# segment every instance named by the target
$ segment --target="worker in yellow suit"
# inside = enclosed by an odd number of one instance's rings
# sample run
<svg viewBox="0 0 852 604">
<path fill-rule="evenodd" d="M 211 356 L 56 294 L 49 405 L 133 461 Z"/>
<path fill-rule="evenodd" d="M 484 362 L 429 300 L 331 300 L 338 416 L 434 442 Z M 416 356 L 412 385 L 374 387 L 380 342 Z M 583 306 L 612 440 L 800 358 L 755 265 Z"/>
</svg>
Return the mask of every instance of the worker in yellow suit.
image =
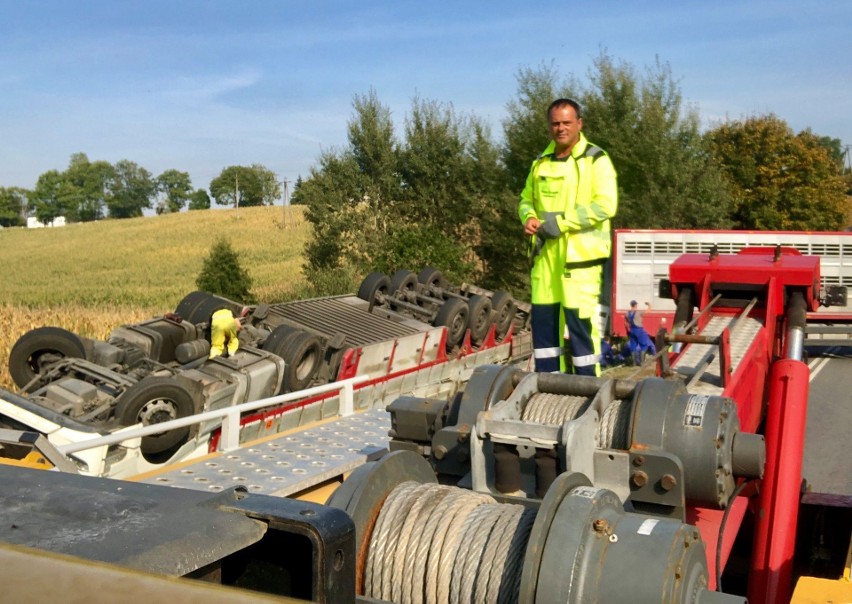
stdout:
<svg viewBox="0 0 852 604">
<path fill-rule="evenodd" d="M 229 357 L 237 351 L 239 347 L 239 341 L 237 335 L 241 327 L 241 323 L 234 315 L 230 309 L 226 308 L 215 311 L 211 316 L 209 324 L 211 349 L 210 347 L 209 359 L 220 356 Z"/>
<path fill-rule="evenodd" d="M 616 172 L 607 153 L 588 141 L 582 133 L 582 118 L 580 104 L 571 99 L 558 99 L 551 104 L 547 114 L 552 142 L 533 163 L 519 205 L 519 217 L 525 233 L 531 240 L 531 272 L 532 332 L 536 371 L 545 372 L 565 371 L 592 376 L 599 374 L 600 340 L 599 319 L 601 304 L 602 269 L 610 255 L 611 240 L 610 223 L 617 210 Z M 568 328 L 570 354 L 563 365 L 563 332 Z"/>
</svg>

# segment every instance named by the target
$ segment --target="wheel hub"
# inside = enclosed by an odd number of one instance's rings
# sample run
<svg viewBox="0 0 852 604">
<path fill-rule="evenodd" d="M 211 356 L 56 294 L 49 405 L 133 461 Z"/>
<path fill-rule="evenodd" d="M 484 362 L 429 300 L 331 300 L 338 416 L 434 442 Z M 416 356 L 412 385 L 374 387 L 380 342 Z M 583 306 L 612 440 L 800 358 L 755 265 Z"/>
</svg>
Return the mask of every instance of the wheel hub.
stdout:
<svg viewBox="0 0 852 604">
<path fill-rule="evenodd" d="M 172 420 L 177 418 L 177 413 L 175 404 L 171 401 L 164 399 L 155 399 L 145 404 L 141 409 L 138 416 L 139 421 L 145 426 Z"/>
</svg>

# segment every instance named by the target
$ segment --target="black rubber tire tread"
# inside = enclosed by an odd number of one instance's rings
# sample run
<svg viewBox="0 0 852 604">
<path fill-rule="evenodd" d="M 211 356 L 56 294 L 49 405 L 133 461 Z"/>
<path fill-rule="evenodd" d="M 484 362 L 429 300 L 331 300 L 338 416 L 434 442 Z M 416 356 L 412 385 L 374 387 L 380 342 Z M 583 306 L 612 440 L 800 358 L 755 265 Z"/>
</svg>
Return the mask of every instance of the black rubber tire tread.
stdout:
<svg viewBox="0 0 852 604">
<path fill-rule="evenodd" d="M 294 332 L 300 331 L 299 329 L 286 324 L 282 324 L 274 328 L 270 335 L 265 339 L 261 345 L 263 350 L 277 354 L 275 351 L 279 348 L 284 339 Z"/>
<path fill-rule="evenodd" d="M 417 276 L 411 271 L 404 269 L 402 269 L 395 272 L 391 278 L 390 292 L 396 292 L 402 290 L 411 291 L 417 290 L 418 280 Z"/>
<path fill-rule="evenodd" d="M 443 303 L 434 321 L 433 325 L 437 327 L 442 326 L 447 327 L 447 335 L 446 348 L 448 352 L 461 343 L 468 326 L 468 320 L 469 312 L 467 302 L 459 298 L 450 298 Z"/>
<path fill-rule="evenodd" d="M 166 399 L 174 406 L 175 417 L 170 419 L 177 419 L 194 414 L 195 405 L 192 395 L 181 385 L 171 377 L 159 376 L 149 376 L 132 385 L 119 397 L 116 408 L 116 416 L 120 424 L 124 426 L 131 426 L 140 422 L 139 416 L 146 404 L 157 399 Z M 141 450 L 143 454 L 158 454 L 181 444 L 188 438 L 190 427 L 176 429 L 160 434 L 143 437 L 141 443 Z"/>
<path fill-rule="evenodd" d="M 44 360 L 57 360 L 64 357 L 87 359 L 87 355 L 82 338 L 67 330 L 57 327 L 40 327 L 27 332 L 18 339 L 12 348 L 9 358 L 9 369 L 12 379 L 17 386 L 21 388 L 34 379 L 39 371 L 42 355 L 48 355 Z"/>
<path fill-rule="evenodd" d="M 420 271 L 417 277 L 420 283 L 429 286 L 433 286 L 442 288 L 446 285 L 440 270 L 427 266 Z"/>
<path fill-rule="evenodd" d="M 482 343 L 486 336 L 492 323 L 492 307 L 491 300 L 483 295 L 475 294 L 468 298 L 469 316 L 468 321 L 471 333 L 471 341 L 474 345 L 478 345 Z"/>
<path fill-rule="evenodd" d="M 304 389 L 310 385 L 320 368 L 323 361 L 321 343 L 319 338 L 302 330 L 286 325 L 277 326 L 263 344 L 262 349 L 283 358 L 286 365 L 280 393 L 284 393 Z"/>
<path fill-rule="evenodd" d="M 197 306 L 213 297 L 213 295 L 205 291 L 197 290 L 186 295 L 178 304 L 174 312 L 189 322 L 189 318 Z"/>
<path fill-rule="evenodd" d="M 210 294 L 209 298 L 200 302 L 187 317 L 182 317 L 191 323 L 196 324 L 208 323 L 212 314 L 218 310 L 225 308 L 230 309 L 236 318 L 242 309 L 242 305 L 222 297 Z"/>
<path fill-rule="evenodd" d="M 386 294 L 390 291 L 391 285 L 391 281 L 389 277 L 383 273 L 379 272 L 373 272 L 366 277 L 359 288 L 357 296 L 361 299 L 371 303 L 374 301 L 376 294 L 380 292 Z"/>
<path fill-rule="evenodd" d="M 506 336 L 514 320 L 517 308 L 514 300 L 508 292 L 498 290 L 493 293 L 491 299 L 492 307 L 495 317 L 494 321 L 496 325 L 495 334 L 499 340 Z"/>
</svg>

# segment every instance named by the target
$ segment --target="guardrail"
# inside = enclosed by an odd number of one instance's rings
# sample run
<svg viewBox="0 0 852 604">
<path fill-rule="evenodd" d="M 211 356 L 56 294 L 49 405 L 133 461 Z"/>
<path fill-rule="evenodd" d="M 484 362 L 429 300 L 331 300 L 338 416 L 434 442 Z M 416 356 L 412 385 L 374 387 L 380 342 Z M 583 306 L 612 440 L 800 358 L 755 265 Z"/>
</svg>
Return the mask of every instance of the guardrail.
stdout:
<svg viewBox="0 0 852 604">
<path fill-rule="evenodd" d="M 105 436 L 96 437 L 78 442 L 56 446 L 60 453 L 66 455 L 105 445 L 119 444 L 129 439 L 157 434 L 173 429 L 195 425 L 205 421 L 222 418 L 221 435 L 218 449 L 225 452 L 237 449 L 239 445 L 240 418 L 242 413 L 282 404 L 330 392 L 339 391 L 340 397 L 339 416 L 346 416 L 354 413 L 354 385 L 369 380 L 369 376 L 363 375 L 298 391 L 257 400 L 226 408 L 206 412 L 143 427 L 130 426 Z"/>
</svg>

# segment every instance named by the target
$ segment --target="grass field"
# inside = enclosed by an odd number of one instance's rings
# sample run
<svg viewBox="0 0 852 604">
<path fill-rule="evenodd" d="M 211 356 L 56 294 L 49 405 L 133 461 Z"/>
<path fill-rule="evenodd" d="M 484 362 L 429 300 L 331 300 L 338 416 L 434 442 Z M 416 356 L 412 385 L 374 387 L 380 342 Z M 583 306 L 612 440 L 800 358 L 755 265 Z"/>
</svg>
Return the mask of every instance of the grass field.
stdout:
<svg viewBox="0 0 852 604">
<path fill-rule="evenodd" d="M 123 220 L 106 220 L 93 223 L 74 224 L 60 228 L 0 230 L 0 258 L 2 262 L 3 287 L 0 291 L 0 327 L 4 336 L 0 340 L 0 387 L 13 387 L 8 372 L 8 356 L 14 342 L 29 329 L 49 325 L 63 327 L 84 336 L 102 339 L 117 325 L 141 320 L 174 309 L 183 296 L 196 289 L 195 281 L 212 244 L 220 234 L 226 236 L 253 280 L 252 291 L 260 301 L 269 302 L 291 299 L 304 290 L 306 283 L 301 271 L 303 246 L 311 231 L 298 207 L 287 208 L 286 225 L 281 207 L 250 208 L 188 212 Z"/>
</svg>

